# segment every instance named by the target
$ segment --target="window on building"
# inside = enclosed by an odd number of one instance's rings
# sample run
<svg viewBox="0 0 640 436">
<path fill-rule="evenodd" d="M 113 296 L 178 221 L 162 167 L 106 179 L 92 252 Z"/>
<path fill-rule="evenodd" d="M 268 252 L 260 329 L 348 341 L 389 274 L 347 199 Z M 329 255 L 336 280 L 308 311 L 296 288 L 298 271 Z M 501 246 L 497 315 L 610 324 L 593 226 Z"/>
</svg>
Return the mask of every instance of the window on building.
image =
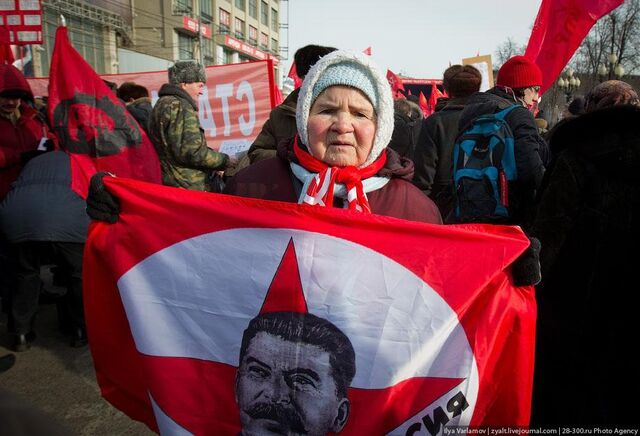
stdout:
<svg viewBox="0 0 640 436">
<path fill-rule="evenodd" d="M 235 4 L 236 8 L 241 9 L 239 10 L 245 11 L 245 0 L 235 0 Z"/>
<path fill-rule="evenodd" d="M 225 64 L 229 64 L 233 62 L 233 52 L 229 50 L 225 49 L 223 49 L 223 56 L 222 63 Z"/>
<path fill-rule="evenodd" d="M 220 32 L 223 33 L 227 33 L 229 32 L 231 16 L 229 12 L 221 8 L 219 10 L 219 22 Z"/>
<path fill-rule="evenodd" d="M 268 48 L 268 35 L 264 33 L 261 33 L 260 36 L 260 47 L 263 49 L 267 50 Z"/>
<path fill-rule="evenodd" d="M 203 57 L 206 65 L 213 65 L 215 62 L 215 56 L 214 45 L 212 40 L 203 38 L 202 41 L 203 46 L 202 47 L 203 53 Z"/>
<path fill-rule="evenodd" d="M 272 38 L 271 41 L 271 50 L 274 54 L 278 54 L 278 42 L 277 40 Z"/>
<path fill-rule="evenodd" d="M 278 30 L 278 11 L 274 9 L 271 9 L 271 26 L 272 30 Z"/>
<path fill-rule="evenodd" d="M 178 59 L 183 60 L 190 59 L 194 59 L 193 52 L 193 38 L 178 32 Z"/>
<path fill-rule="evenodd" d="M 248 11 L 250 16 L 255 19 L 257 19 L 258 18 L 257 13 L 257 0 L 249 0 L 249 5 L 248 7 L 249 11 Z"/>
<path fill-rule="evenodd" d="M 261 23 L 266 26 L 267 24 L 268 26 L 269 8 L 268 3 L 264 1 L 261 1 Z"/>
<path fill-rule="evenodd" d="M 105 28 L 95 23 L 70 16 L 71 17 L 67 17 L 67 22 L 69 37 L 74 47 L 98 74 L 104 74 L 111 71 L 107 71 L 107 66 L 105 61 L 108 57 L 104 43 L 103 44 Z M 57 12 L 45 8 L 43 20 L 44 44 L 45 51 L 41 52 L 42 71 L 42 75 L 47 76 L 49 75 L 50 62 L 55 39 L 55 34 L 57 26 Z"/>
<path fill-rule="evenodd" d="M 258 32 L 257 28 L 253 27 L 254 26 L 249 26 L 249 30 L 248 34 L 250 42 L 255 45 L 256 43 L 257 45 L 257 38 Z"/>
<path fill-rule="evenodd" d="M 178 14 L 190 12 L 192 7 L 191 6 L 191 1 L 189 0 L 174 0 L 173 3 L 173 12 Z"/>
<path fill-rule="evenodd" d="M 200 9 L 202 18 L 210 22 L 211 22 L 213 17 L 213 13 L 212 0 L 201 0 L 200 3 Z"/>
<path fill-rule="evenodd" d="M 234 25 L 235 29 L 235 36 L 240 39 L 244 39 L 245 31 L 245 22 L 242 20 L 236 17 Z"/>
</svg>

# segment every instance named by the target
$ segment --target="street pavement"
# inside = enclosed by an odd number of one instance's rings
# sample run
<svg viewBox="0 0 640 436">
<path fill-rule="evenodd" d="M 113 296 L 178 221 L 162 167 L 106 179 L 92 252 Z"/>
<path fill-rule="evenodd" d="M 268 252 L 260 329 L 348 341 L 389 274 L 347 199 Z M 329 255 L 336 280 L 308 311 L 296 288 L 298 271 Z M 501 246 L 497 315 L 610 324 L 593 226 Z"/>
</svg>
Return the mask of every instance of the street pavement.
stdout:
<svg viewBox="0 0 640 436">
<path fill-rule="evenodd" d="M 54 418 L 72 434 L 81 435 L 138 435 L 142 436 L 155 434 L 143 424 L 129 418 L 101 397 L 99 388 L 96 381 L 92 357 L 88 346 L 78 349 L 69 347 L 69 339 L 58 331 L 56 304 L 40 304 L 35 328 L 37 337 L 30 350 L 16 354 L 16 363 L 12 368 L 0 374 L 0 396 L 4 390 L 27 402 L 32 411 L 41 412 Z M 7 332 L 7 319 L 3 313 L 0 317 L 0 356 L 10 353 L 11 339 Z M 61 292 L 45 280 L 45 285 L 51 291 Z M 2 421 L 0 423 L 0 435 L 4 435 Z"/>
</svg>

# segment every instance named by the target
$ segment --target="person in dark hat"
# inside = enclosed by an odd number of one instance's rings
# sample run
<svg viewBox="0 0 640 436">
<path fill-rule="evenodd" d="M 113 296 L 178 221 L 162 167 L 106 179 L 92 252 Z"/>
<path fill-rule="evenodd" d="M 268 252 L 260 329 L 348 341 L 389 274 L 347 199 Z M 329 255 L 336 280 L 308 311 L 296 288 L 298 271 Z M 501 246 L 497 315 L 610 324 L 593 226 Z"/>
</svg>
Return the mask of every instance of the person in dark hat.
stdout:
<svg viewBox="0 0 640 436">
<path fill-rule="evenodd" d="M 445 70 L 443 76 L 443 86 L 449 97 L 444 107 L 424 120 L 420 135 L 413 158 L 416 166 L 413 183 L 433 200 L 439 208 L 443 217 L 447 216 L 451 210 L 453 201 L 451 193 L 453 184 L 452 177 L 452 150 L 458 131 L 458 121 L 470 95 L 479 91 L 482 79 L 481 73 L 474 67 L 470 65 L 453 65 Z"/>
<path fill-rule="evenodd" d="M 294 137 L 296 133 L 296 127 L 295 112 L 299 93 L 299 89 L 294 89 L 282 103 L 271 111 L 269 118 L 264 124 L 260 133 L 256 138 L 249 149 L 248 156 L 251 164 L 255 162 L 276 156 L 276 150 L 279 142 Z M 303 80 L 310 69 L 320 58 L 338 49 L 332 47 L 328 47 L 317 45 L 307 45 L 297 50 L 294 56 L 294 62 L 298 76 Z M 237 169 L 241 169 L 241 164 Z"/>
<path fill-rule="evenodd" d="M 542 180 L 545 169 L 542 157 L 548 155 L 547 146 L 539 133 L 531 111 L 536 105 L 542 80 L 542 72 L 536 64 L 523 56 L 513 56 L 501 67 L 498 73 L 496 86 L 487 91 L 470 96 L 460 116 L 459 127 L 463 128 L 481 115 L 495 113 L 515 105 L 516 107 L 506 115 L 505 120 L 513 133 L 517 178 L 508 184 L 509 217 L 505 220 L 505 224 L 526 225 L 531 219 L 536 192 Z"/>
<path fill-rule="evenodd" d="M 177 61 L 168 70 L 169 83 L 164 84 L 159 91 L 159 99 L 153 109 L 149 122 L 149 135 L 157 151 L 161 166 L 163 184 L 171 186 L 203 191 L 211 191 L 208 180 L 213 171 L 226 169 L 234 166 L 236 161 L 226 154 L 217 152 L 208 147 L 198 116 L 198 97 L 202 95 L 206 80 L 205 71 L 201 64 L 193 60 Z"/>
<path fill-rule="evenodd" d="M 546 176 L 531 231 L 542 243 L 541 258 L 543 281 L 536 291 L 538 315 L 532 418 L 532 427 L 565 425 L 575 427 L 636 428 L 638 422 L 635 402 L 619 401 L 630 393 L 640 391 L 640 383 L 637 377 L 630 376 L 637 368 L 637 361 L 624 351 L 638 343 L 640 332 L 634 300 L 640 253 L 637 246 L 640 238 L 640 111 L 638 95 L 629 84 L 619 81 L 608 81 L 596 86 L 585 98 L 586 113 L 558 125 L 550 139 L 551 148 L 558 151 L 556 160 Z"/>
</svg>

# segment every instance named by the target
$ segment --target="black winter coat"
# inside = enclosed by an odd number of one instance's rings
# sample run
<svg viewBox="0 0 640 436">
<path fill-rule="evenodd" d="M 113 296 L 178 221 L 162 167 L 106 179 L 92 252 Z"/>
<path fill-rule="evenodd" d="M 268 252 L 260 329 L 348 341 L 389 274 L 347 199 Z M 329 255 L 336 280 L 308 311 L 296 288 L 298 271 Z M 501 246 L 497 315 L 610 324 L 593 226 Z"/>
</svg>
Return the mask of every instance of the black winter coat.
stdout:
<svg viewBox="0 0 640 436">
<path fill-rule="evenodd" d="M 71 170 L 69 154 L 61 151 L 53 151 L 34 158 L 27 163 L 0 207 L 0 227 L 6 238 L 12 243 L 31 241 L 50 241 L 84 243 L 85 241 L 90 220 L 85 210 L 86 206 L 84 199 L 71 189 Z"/>
<path fill-rule="evenodd" d="M 533 426 L 552 425 L 591 427 L 638 425 L 637 407 L 634 401 L 620 401 L 631 393 L 640 391 L 640 382 L 637 376 L 637 359 L 631 358 L 630 352 L 640 341 L 637 306 L 640 228 L 640 108 L 633 106 L 615 106 L 589 113 L 567 121 L 554 132 L 551 142 L 556 150 L 562 150 L 546 176 L 537 214 L 530 232 L 541 241 L 542 284 L 537 289 L 538 311 L 538 326 L 534 389 Z"/>
<path fill-rule="evenodd" d="M 439 110 L 424 120 L 414 155 L 415 170 L 413 183 L 433 200 L 439 208 L 443 218 L 446 218 L 453 208 L 453 171 L 452 160 L 453 146 L 458 134 L 458 125 L 461 114 L 467 101 L 467 97 L 463 98 L 447 99 L 447 104 Z"/>
<path fill-rule="evenodd" d="M 542 180 L 545 170 L 541 156 L 541 150 L 546 149 L 546 144 L 539 134 L 532 113 L 522 106 L 513 110 L 506 116 L 505 120 L 513 132 L 515 143 L 515 155 L 517 175 L 517 179 L 509 184 L 509 195 L 508 199 L 510 216 L 509 223 L 523 225 L 529 221 L 532 215 L 536 192 Z M 494 113 L 511 105 L 521 105 L 512 95 L 508 94 L 497 86 L 487 91 L 474 94 L 468 99 L 467 104 L 460 117 L 459 126 L 459 132 L 474 119 L 483 114 Z"/>
</svg>

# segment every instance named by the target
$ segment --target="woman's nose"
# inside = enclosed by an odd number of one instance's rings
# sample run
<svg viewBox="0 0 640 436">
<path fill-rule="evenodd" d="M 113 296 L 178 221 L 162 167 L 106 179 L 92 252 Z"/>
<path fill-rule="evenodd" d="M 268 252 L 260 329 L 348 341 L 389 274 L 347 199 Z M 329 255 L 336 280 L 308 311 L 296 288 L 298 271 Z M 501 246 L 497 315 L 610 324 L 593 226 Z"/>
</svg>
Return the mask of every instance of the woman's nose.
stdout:
<svg viewBox="0 0 640 436">
<path fill-rule="evenodd" d="M 350 114 L 345 112 L 338 112 L 335 120 L 332 125 L 333 130 L 340 133 L 348 133 L 353 131 L 353 126 Z"/>
</svg>

